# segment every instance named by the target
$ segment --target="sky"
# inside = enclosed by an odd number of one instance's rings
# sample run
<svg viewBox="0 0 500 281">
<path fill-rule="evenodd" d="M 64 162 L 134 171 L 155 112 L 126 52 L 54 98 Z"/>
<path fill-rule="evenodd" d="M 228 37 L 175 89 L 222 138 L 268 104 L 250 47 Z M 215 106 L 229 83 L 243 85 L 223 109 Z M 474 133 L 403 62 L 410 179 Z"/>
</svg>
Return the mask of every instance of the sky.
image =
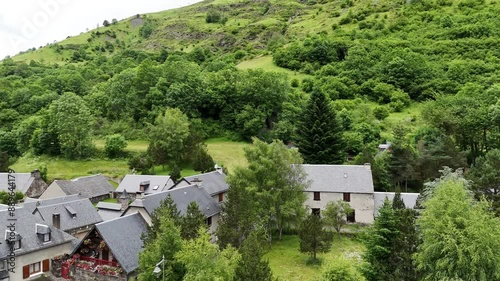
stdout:
<svg viewBox="0 0 500 281">
<path fill-rule="evenodd" d="M 7 56 L 12 56 L 20 52 L 34 47 L 38 48 L 47 44 L 62 40 L 69 36 L 74 36 L 91 29 L 96 28 L 98 23 L 101 27 L 104 20 L 110 21 L 114 18 L 120 20 L 138 14 L 154 12 L 190 5 L 202 0 L 0 0 L 0 60 Z"/>
</svg>

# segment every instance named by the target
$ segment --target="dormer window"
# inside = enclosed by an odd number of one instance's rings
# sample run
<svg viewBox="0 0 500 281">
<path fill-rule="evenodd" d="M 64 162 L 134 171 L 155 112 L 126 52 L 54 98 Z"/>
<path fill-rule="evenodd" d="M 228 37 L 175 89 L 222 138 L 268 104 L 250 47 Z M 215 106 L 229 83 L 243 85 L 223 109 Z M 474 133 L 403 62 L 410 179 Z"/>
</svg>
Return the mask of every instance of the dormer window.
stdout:
<svg viewBox="0 0 500 281">
<path fill-rule="evenodd" d="M 12 250 L 17 250 L 21 248 L 21 239 L 22 239 L 21 235 L 20 235 L 13 231 L 6 230 L 5 233 L 5 242 L 6 240 L 9 245 L 10 243 L 10 248 L 14 249 Z"/>
<path fill-rule="evenodd" d="M 39 238 L 45 243 L 50 242 L 51 240 L 51 230 L 49 226 L 41 224 L 36 224 L 36 232 Z"/>
<path fill-rule="evenodd" d="M 76 218 L 77 214 L 75 210 L 70 206 L 65 206 L 65 207 L 69 214 L 72 218 Z"/>
</svg>

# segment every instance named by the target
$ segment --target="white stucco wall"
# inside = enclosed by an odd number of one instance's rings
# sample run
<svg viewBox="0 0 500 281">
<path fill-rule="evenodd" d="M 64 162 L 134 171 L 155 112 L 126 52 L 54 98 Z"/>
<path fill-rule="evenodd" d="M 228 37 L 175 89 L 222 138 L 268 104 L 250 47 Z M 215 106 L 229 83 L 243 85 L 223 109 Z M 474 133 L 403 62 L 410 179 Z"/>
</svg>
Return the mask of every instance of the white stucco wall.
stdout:
<svg viewBox="0 0 500 281">
<path fill-rule="evenodd" d="M 374 199 L 373 194 L 368 194 L 350 193 L 350 205 L 355 211 L 355 221 L 359 223 L 363 223 L 370 224 L 374 222 Z M 334 201 L 343 200 L 343 193 L 327 192 L 320 192 L 320 201 L 314 201 L 314 192 L 305 192 L 307 196 L 306 203 L 305 201 L 304 205 L 310 208 L 319 208 L 320 210 L 324 210 L 328 202 Z"/>
<path fill-rule="evenodd" d="M 31 264 L 36 262 L 40 262 L 41 271 L 43 271 L 43 260 L 49 259 L 49 260 L 56 256 L 62 255 L 67 253 L 70 254 L 72 250 L 72 246 L 71 241 L 67 243 L 63 244 L 53 247 L 16 257 L 15 273 L 10 272 L 9 281 L 15 281 L 32 280 L 38 278 L 43 272 L 32 275 L 29 279 L 23 279 L 23 266 Z M 50 262 L 49 272 L 53 265 Z"/>
<path fill-rule="evenodd" d="M 44 192 L 39 198 L 40 199 L 49 199 L 58 197 L 62 197 L 66 196 L 66 195 L 56 182 L 53 182 Z"/>
</svg>

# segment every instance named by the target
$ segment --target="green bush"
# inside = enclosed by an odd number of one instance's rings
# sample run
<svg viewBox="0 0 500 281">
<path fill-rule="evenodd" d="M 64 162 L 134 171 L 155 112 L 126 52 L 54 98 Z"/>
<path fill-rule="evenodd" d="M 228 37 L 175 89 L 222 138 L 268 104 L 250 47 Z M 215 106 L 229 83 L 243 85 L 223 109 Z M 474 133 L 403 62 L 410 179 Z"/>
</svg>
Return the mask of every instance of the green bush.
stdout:
<svg viewBox="0 0 500 281">
<path fill-rule="evenodd" d="M 104 151 L 107 157 L 112 158 L 116 158 L 124 155 L 124 149 L 127 145 L 127 143 L 124 137 L 123 136 L 118 134 L 113 134 L 115 135 L 108 135 L 106 138 Z"/>
<path fill-rule="evenodd" d="M 389 116 L 389 111 L 386 107 L 382 106 L 377 106 L 373 111 L 374 116 L 379 120 L 383 120 Z"/>
</svg>

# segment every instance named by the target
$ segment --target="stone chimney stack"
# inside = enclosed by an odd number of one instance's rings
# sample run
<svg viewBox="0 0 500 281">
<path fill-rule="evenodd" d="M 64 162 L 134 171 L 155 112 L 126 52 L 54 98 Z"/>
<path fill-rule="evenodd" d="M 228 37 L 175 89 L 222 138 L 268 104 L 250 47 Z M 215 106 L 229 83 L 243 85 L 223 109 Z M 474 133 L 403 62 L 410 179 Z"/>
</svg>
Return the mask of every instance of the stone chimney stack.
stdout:
<svg viewBox="0 0 500 281">
<path fill-rule="evenodd" d="M 35 171 L 34 169 L 31 173 L 31 176 L 35 178 L 36 179 L 40 179 L 41 177 L 40 172 L 37 168 Z"/>
<path fill-rule="evenodd" d="M 130 197 L 127 192 L 125 188 L 124 190 L 120 196 L 119 196 L 118 200 L 121 205 L 121 210 L 124 211 L 128 206 L 129 201 Z"/>
</svg>

